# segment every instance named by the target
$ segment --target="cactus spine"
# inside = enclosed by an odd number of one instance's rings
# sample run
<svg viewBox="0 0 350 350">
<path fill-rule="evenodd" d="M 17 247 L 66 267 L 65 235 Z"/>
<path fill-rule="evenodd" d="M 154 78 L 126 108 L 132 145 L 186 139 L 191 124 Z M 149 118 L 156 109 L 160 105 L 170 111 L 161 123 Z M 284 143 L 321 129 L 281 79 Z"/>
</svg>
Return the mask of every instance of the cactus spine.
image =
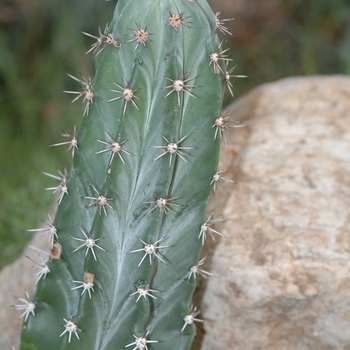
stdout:
<svg viewBox="0 0 350 350">
<path fill-rule="evenodd" d="M 229 60 L 218 39 L 217 30 L 222 24 L 213 13 L 205 0 L 187 1 L 154 0 L 146 1 L 119 0 L 110 26 L 98 36 L 88 35 L 96 40 L 89 51 L 96 53 L 96 73 L 93 80 L 71 77 L 81 83 L 83 90 L 75 94 L 84 100 L 82 124 L 68 142 L 74 158 L 70 174 L 61 173 L 58 184 L 53 190 L 59 193 L 59 208 L 50 228 L 52 253 L 47 265 L 42 261 L 42 272 L 35 296 L 27 300 L 34 312 L 27 314 L 21 340 L 21 349 L 181 349 L 189 349 L 195 334 L 194 321 L 199 321 L 191 300 L 196 283 L 196 273 L 204 261 L 198 258 L 207 233 L 217 232 L 210 229 L 205 210 L 217 173 L 220 137 L 227 126 L 220 116 L 225 80 L 225 61 Z"/>
</svg>

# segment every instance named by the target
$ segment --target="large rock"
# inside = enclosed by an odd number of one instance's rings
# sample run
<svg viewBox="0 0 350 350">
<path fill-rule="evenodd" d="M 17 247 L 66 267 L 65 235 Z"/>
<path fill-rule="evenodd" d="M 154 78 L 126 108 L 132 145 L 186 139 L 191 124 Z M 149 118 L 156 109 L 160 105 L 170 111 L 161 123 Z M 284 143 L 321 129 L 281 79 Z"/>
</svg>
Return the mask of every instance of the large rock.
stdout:
<svg viewBox="0 0 350 350">
<path fill-rule="evenodd" d="M 196 345 L 203 350 L 297 350 L 350 349 L 350 140 L 350 77 L 335 76 L 331 77 L 291 78 L 259 87 L 233 104 L 230 111 L 233 120 L 245 121 L 249 127 L 232 131 L 227 148 L 223 147 L 220 169 L 232 171 L 224 176 L 235 180 L 238 184 L 220 183 L 210 208 L 230 219 L 215 227 L 229 238 L 216 239 L 216 245 L 209 239 L 206 245 L 208 256 L 205 268 L 217 276 L 202 282 L 197 298 L 196 305 L 202 300 L 202 316 L 205 320 L 204 330 L 199 327 Z M 20 313 L 11 310 L 10 305 L 18 303 L 15 296 L 23 297 L 25 289 L 32 294 L 35 280 L 31 261 L 23 256 L 17 261 L 0 272 L 0 349 L 11 349 L 12 342 L 18 347 L 21 324 Z M 46 238 L 39 233 L 33 245 L 46 248 Z M 27 249 L 26 254 L 37 260 L 37 253 Z"/>
<path fill-rule="evenodd" d="M 228 184 L 222 184 L 211 205 L 230 219 L 218 227 L 229 239 L 221 239 L 212 253 L 210 271 L 218 277 L 209 279 L 202 303 L 202 316 L 205 320 L 205 334 L 202 340 L 201 350 L 221 350 L 228 349 L 247 350 L 254 349 L 293 350 L 350 349 L 350 78 L 342 76 L 291 78 L 261 86 L 245 96 L 231 106 L 232 120 L 242 120 L 250 125 L 244 130 L 233 131 L 229 137 L 229 147 L 223 150 L 222 170 L 230 170 L 237 183 L 228 194 Z"/>
</svg>

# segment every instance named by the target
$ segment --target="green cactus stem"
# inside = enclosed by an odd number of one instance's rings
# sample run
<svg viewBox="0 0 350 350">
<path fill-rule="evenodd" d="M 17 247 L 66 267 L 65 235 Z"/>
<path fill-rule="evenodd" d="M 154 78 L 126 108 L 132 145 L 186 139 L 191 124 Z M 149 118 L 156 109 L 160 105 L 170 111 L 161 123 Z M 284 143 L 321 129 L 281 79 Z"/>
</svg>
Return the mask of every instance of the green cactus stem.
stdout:
<svg viewBox="0 0 350 350">
<path fill-rule="evenodd" d="M 220 141 L 229 125 L 229 120 L 221 116 L 221 108 L 227 75 L 225 64 L 230 60 L 216 34 L 223 24 L 212 11 L 205 0 L 155 0 L 143 1 L 119 0 L 111 24 L 97 36 L 83 33 L 96 40 L 89 51 L 96 54 L 96 73 L 93 79 L 69 75 L 82 86 L 80 92 L 66 91 L 83 100 L 83 120 L 74 135 L 62 134 L 71 140 L 55 145 L 66 144 L 72 152 L 73 162 L 70 173 L 60 173 L 60 177 L 48 174 L 58 180 L 57 187 L 49 188 L 59 195 L 59 208 L 49 230 L 52 254 L 47 263 L 42 261 L 36 294 L 27 301 L 33 309 L 32 314 L 27 311 L 21 340 L 21 349 L 85 349 L 117 350 L 122 349 L 190 349 L 195 333 L 194 322 L 201 322 L 196 306 L 192 305 L 192 297 L 196 284 L 196 273 L 210 275 L 200 268 L 205 260 L 200 260 L 200 252 L 208 234 L 216 234 L 206 216 L 206 206 L 212 189 L 218 181 L 231 181 L 221 177 L 217 169 Z"/>
</svg>

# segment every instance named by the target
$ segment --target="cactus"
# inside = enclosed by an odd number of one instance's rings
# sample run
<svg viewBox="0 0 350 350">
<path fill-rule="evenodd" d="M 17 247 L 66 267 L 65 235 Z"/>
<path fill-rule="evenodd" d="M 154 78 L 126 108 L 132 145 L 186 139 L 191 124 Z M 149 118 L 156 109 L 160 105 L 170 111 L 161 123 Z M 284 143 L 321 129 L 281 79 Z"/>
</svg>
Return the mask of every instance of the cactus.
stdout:
<svg viewBox="0 0 350 350">
<path fill-rule="evenodd" d="M 229 58 L 218 38 L 218 30 L 228 31 L 218 16 L 214 14 L 205 0 L 161 1 L 157 0 L 143 1 L 119 0 L 111 23 L 96 36 L 83 33 L 96 40 L 88 51 L 96 54 L 96 73 L 93 79 L 69 75 L 82 86 L 82 91 L 65 91 L 83 102 L 83 118 L 80 127 L 72 134 L 62 134 L 70 140 L 53 145 L 67 145 L 72 152 L 73 162 L 70 173 L 60 172 L 58 176 L 45 173 L 58 181 L 57 187 L 48 188 L 58 194 L 59 206 L 54 220 L 49 217 L 47 233 L 51 250 L 49 261 L 40 258 L 36 295 L 21 300 L 24 304 L 15 306 L 25 317 L 20 349 L 181 349 L 189 349 L 194 338 L 198 311 L 192 303 L 192 297 L 196 284 L 196 274 L 210 275 L 201 268 L 205 260 L 200 258 L 200 252 L 208 234 L 221 234 L 211 227 L 213 219 L 206 217 L 206 207 L 211 191 L 219 181 L 228 182 L 217 169 L 220 143 L 224 130 L 231 126 L 227 116 L 220 116 L 225 85 L 231 86 L 229 80 L 231 71 L 226 71 Z"/>
</svg>

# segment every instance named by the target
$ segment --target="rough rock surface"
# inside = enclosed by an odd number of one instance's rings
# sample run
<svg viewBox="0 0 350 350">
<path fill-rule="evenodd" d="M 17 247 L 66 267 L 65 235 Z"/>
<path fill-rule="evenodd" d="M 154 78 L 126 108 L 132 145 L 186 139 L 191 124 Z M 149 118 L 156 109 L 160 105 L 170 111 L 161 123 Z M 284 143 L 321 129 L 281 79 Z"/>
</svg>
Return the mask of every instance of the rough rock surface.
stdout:
<svg viewBox="0 0 350 350">
<path fill-rule="evenodd" d="M 202 317 L 206 320 L 201 349 L 273 350 L 350 349 L 350 78 L 342 76 L 318 76 L 303 78 L 290 78 L 259 87 L 232 105 L 230 113 L 233 120 L 242 120 L 251 126 L 243 130 L 232 131 L 227 149 L 223 148 L 223 170 L 229 170 L 237 183 L 228 194 L 228 184 L 222 184 L 213 204 L 217 212 L 231 219 L 217 227 L 229 238 L 220 240 L 213 250 L 209 270 L 220 278 L 209 278 L 202 302 Z M 225 208 L 217 203 L 218 199 L 225 202 L 228 196 Z"/>
<path fill-rule="evenodd" d="M 211 205 L 217 215 L 222 215 L 230 219 L 214 227 L 228 237 L 213 242 L 209 239 L 206 246 L 208 257 L 203 268 L 218 276 L 202 280 L 196 303 L 201 302 L 202 314 L 197 317 L 205 319 L 204 330 L 198 325 L 199 337 L 194 348 L 204 350 L 310 350 L 350 349 L 350 78 L 342 76 L 291 78 L 264 85 L 254 90 L 233 104 L 230 111 L 233 120 L 243 121 L 250 126 L 227 133 L 229 144 L 227 148 L 223 147 L 220 170 L 231 172 L 223 176 L 236 180 L 236 184 L 220 183 Z M 33 263 L 23 256 L 0 272 L 0 349 L 11 349 L 12 341 L 17 349 L 22 320 L 9 306 L 17 303 L 15 296 L 23 297 L 26 289 L 30 295 L 35 283 Z M 33 245 L 46 248 L 46 241 L 39 232 Z M 29 249 L 24 253 L 37 259 L 37 254 Z"/>
</svg>

